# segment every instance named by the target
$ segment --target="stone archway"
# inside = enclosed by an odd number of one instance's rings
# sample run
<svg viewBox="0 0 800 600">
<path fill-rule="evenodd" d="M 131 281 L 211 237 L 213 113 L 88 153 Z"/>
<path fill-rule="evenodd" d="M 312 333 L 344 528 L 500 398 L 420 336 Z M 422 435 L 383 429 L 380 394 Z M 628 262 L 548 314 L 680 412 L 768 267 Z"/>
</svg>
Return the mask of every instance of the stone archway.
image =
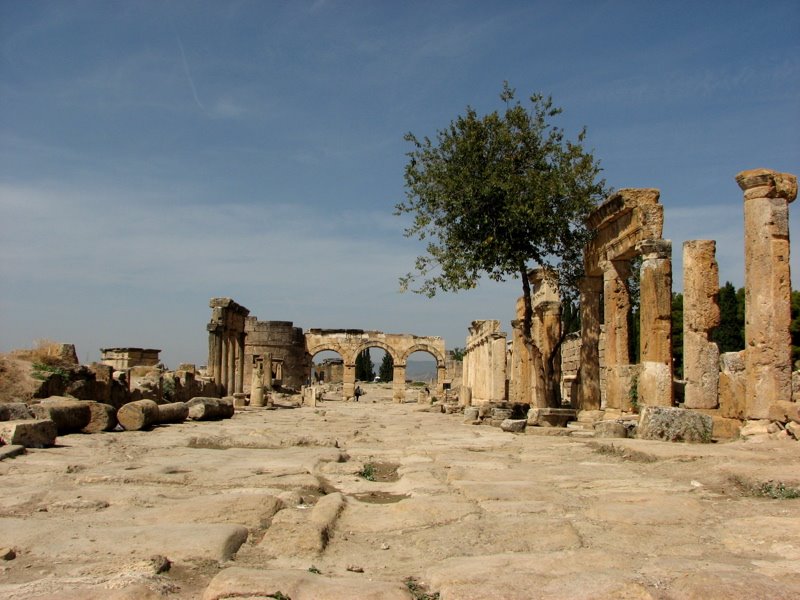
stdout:
<svg viewBox="0 0 800 600">
<path fill-rule="evenodd" d="M 323 350 L 332 350 L 338 352 L 344 360 L 343 385 L 343 399 L 348 400 L 353 397 L 355 389 L 355 361 L 359 352 L 371 347 L 378 347 L 389 353 L 394 360 L 393 385 L 393 400 L 401 403 L 405 398 L 406 361 L 409 355 L 417 351 L 423 351 L 432 355 L 437 362 L 437 392 L 441 397 L 446 377 L 445 356 L 445 343 L 441 337 L 429 336 L 418 336 L 410 334 L 389 334 L 378 331 L 371 331 L 347 329 L 310 329 L 305 333 L 307 353 L 310 357 Z"/>
</svg>

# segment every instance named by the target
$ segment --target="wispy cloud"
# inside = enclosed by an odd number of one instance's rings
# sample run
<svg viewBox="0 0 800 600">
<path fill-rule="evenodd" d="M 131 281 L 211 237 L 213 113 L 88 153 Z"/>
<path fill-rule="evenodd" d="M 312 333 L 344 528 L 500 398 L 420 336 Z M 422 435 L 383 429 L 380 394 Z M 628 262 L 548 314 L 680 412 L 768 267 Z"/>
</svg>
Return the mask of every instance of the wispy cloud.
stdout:
<svg viewBox="0 0 800 600">
<path fill-rule="evenodd" d="M 195 101 L 199 108 L 206 110 L 199 98 L 195 84 L 191 74 L 184 47 L 179 33 L 176 32 L 176 39 L 180 52 L 183 67 Z"/>
</svg>

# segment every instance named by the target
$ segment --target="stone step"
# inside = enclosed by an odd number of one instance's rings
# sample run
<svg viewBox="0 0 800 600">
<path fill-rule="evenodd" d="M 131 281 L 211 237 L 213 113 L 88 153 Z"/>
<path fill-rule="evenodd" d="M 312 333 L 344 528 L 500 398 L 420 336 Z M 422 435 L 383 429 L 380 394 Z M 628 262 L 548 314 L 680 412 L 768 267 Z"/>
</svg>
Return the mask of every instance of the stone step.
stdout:
<svg viewBox="0 0 800 600">
<path fill-rule="evenodd" d="M 570 435 L 570 437 L 583 438 L 594 438 L 595 436 L 594 431 L 584 430 L 573 430 Z"/>
<path fill-rule="evenodd" d="M 528 426 L 526 429 L 526 434 L 530 435 L 545 436 L 568 436 L 572 434 L 574 430 L 567 427 L 548 427 Z"/>
</svg>

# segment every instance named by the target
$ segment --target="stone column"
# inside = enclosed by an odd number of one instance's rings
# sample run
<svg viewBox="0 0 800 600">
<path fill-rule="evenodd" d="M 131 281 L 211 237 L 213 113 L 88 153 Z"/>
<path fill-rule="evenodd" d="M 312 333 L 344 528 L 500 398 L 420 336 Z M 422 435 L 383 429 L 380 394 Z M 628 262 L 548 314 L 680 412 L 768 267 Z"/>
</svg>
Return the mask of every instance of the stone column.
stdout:
<svg viewBox="0 0 800 600">
<path fill-rule="evenodd" d="M 718 407 L 719 385 L 719 351 L 717 345 L 711 341 L 712 330 L 720 324 L 720 312 L 718 303 L 719 285 L 719 272 L 715 254 L 715 240 L 692 240 L 683 243 L 683 279 L 684 283 L 683 302 L 683 359 L 685 386 L 685 408 L 712 409 Z"/>
<path fill-rule="evenodd" d="M 223 396 L 228 393 L 226 388 L 227 384 L 227 371 L 229 362 L 228 358 L 229 350 L 229 346 L 227 337 L 224 330 L 219 333 L 221 351 L 220 354 L 220 361 L 218 390 L 220 395 Z"/>
<path fill-rule="evenodd" d="M 227 352 L 228 362 L 226 372 L 226 395 L 233 395 L 235 388 L 236 351 L 236 340 L 230 332 L 227 336 L 228 354 Z"/>
<path fill-rule="evenodd" d="M 548 378 L 544 383 L 551 391 L 551 398 L 560 399 L 561 365 L 560 349 L 556 352 L 555 348 L 561 338 L 561 302 L 548 301 L 537 304 L 536 314 L 540 324 L 539 329 L 540 333 L 539 337 L 541 345 L 543 360 L 552 363 L 552 371 L 548 374 Z"/>
<path fill-rule="evenodd" d="M 755 169 L 741 172 L 735 177 L 744 194 L 745 260 L 745 319 L 746 417 L 752 419 L 764 419 L 768 417 L 769 406 L 776 401 L 792 401 L 791 372 L 791 339 L 789 330 L 791 298 L 789 224 L 788 204 L 797 197 L 797 176 L 765 169 Z"/>
<path fill-rule="evenodd" d="M 601 406 L 599 353 L 600 323 L 600 299 L 603 283 L 603 279 L 599 277 L 584 277 L 580 284 L 581 343 L 580 354 L 580 383 L 578 403 L 579 410 L 599 410 Z"/>
<path fill-rule="evenodd" d="M 491 367 L 489 386 L 489 393 L 492 401 L 506 401 L 506 348 L 507 344 L 505 335 L 500 336 L 498 335 L 493 337 L 489 346 L 491 361 L 490 363 Z"/>
<path fill-rule="evenodd" d="M 264 387 L 266 391 L 273 391 L 273 379 L 272 370 L 273 368 L 272 353 L 268 352 L 264 356 L 264 370 L 265 374 L 264 379 Z"/>
<path fill-rule="evenodd" d="M 342 392 L 344 401 L 349 401 L 354 398 L 356 377 L 355 362 L 350 363 L 345 363 L 343 371 L 343 385 Z"/>
<path fill-rule="evenodd" d="M 673 397 L 672 390 L 671 313 L 672 296 L 671 241 L 662 239 L 640 241 L 635 248 L 643 255 L 640 274 L 640 331 L 641 369 L 639 375 L 637 393 L 639 404 L 649 406 L 671 406 Z M 606 356 L 609 352 L 607 343 Z"/>
<path fill-rule="evenodd" d="M 264 372 L 263 367 L 263 362 L 257 361 L 252 370 L 252 375 L 250 399 L 250 405 L 254 407 L 263 407 L 265 404 L 264 400 L 263 377 Z"/>
<path fill-rule="evenodd" d="M 236 387 L 236 393 L 243 393 L 245 358 L 245 332 L 241 332 L 237 335 L 238 347 L 238 365 Z"/>
<path fill-rule="evenodd" d="M 406 386 L 405 382 L 406 378 L 406 363 L 394 363 L 393 368 L 393 400 L 398 403 L 402 403 L 405 398 L 405 394 Z"/>
<path fill-rule="evenodd" d="M 442 365 L 437 365 L 437 376 L 436 393 L 438 401 L 443 401 L 445 394 L 444 385 L 447 377 L 446 368 L 444 364 L 440 364 Z"/>
<path fill-rule="evenodd" d="M 628 321 L 631 305 L 627 281 L 630 274 L 630 263 L 626 261 L 605 261 L 603 265 L 604 297 L 604 318 L 606 338 L 605 349 L 606 395 L 608 407 L 620 409 L 626 406 L 629 387 L 629 367 L 630 363 Z"/>
</svg>

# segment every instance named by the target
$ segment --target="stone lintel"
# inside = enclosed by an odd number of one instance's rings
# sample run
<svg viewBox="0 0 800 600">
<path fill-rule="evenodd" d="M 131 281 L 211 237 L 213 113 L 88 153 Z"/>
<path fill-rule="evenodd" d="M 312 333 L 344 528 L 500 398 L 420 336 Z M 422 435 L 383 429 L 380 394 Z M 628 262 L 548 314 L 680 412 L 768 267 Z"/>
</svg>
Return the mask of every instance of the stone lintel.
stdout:
<svg viewBox="0 0 800 600">
<path fill-rule="evenodd" d="M 791 174 L 777 172 L 773 170 L 762 168 L 741 171 L 736 177 L 737 183 L 744 192 L 744 201 L 757 198 L 782 198 L 791 203 L 796 197 L 798 190 L 797 177 Z"/>
<path fill-rule="evenodd" d="M 236 314 L 244 317 L 248 317 L 250 310 L 241 305 L 240 305 L 230 298 L 215 297 L 210 299 L 209 303 L 209 307 L 213 309 L 218 308 L 226 309 Z"/>
<path fill-rule="evenodd" d="M 589 216 L 587 224 L 590 229 L 598 229 L 628 212 L 639 206 L 659 204 L 660 190 L 653 188 L 623 188 L 612 194 Z"/>
</svg>

